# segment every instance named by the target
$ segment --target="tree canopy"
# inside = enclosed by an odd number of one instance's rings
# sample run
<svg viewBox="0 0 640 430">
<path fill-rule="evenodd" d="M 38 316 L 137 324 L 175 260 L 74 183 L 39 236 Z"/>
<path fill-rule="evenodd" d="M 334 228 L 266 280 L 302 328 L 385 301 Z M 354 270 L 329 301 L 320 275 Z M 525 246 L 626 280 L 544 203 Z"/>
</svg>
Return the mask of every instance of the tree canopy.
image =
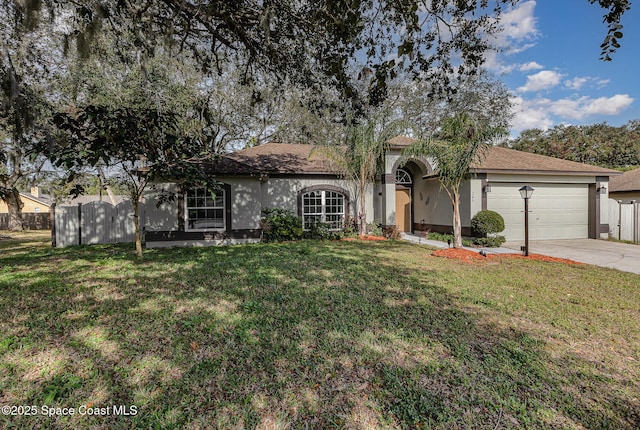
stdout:
<svg viewBox="0 0 640 430">
<path fill-rule="evenodd" d="M 547 130 L 533 129 L 523 131 L 520 136 L 501 145 L 519 150 L 584 163 L 610 168 L 624 168 L 640 165 L 640 121 L 636 120 L 619 127 L 612 126 L 605 123 L 586 125 L 571 126 L 559 125 Z"/>
</svg>

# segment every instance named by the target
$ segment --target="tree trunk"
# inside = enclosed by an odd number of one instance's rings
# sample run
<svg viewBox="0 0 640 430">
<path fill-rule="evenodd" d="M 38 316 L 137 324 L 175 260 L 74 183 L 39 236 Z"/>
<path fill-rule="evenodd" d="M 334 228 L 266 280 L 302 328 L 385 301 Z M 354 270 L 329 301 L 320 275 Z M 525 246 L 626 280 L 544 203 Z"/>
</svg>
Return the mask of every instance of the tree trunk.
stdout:
<svg viewBox="0 0 640 430">
<path fill-rule="evenodd" d="M 106 190 L 112 205 L 116 206 L 117 204 L 117 200 L 116 202 L 115 196 L 111 188 L 108 184 L 105 177 L 104 173 L 101 167 L 97 167 L 97 169 L 100 181 L 101 188 Z"/>
<path fill-rule="evenodd" d="M 463 248 L 462 241 L 461 222 L 459 206 L 460 198 L 457 188 L 453 192 L 453 224 L 454 244 L 454 248 Z"/>
<path fill-rule="evenodd" d="M 18 189 L 13 188 L 9 194 L 6 198 L 5 202 L 8 208 L 8 214 L 9 218 L 8 223 L 8 229 L 11 231 L 23 231 L 22 209 L 24 205 L 21 200 Z"/>
<path fill-rule="evenodd" d="M 137 198 L 133 200 L 134 210 L 135 237 L 136 242 L 135 247 L 136 245 L 136 254 L 138 259 L 141 260 L 143 259 L 142 238 L 140 229 L 139 220 L 139 201 Z"/>
<path fill-rule="evenodd" d="M 365 198 L 366 192 L 366 181 L 362 181 L 360 185 L 361 190 L 360 191 L 360 203 L 359 224 L 360 236 L 363 237 L 366 233 L 366 202 Z"/>
</svg>

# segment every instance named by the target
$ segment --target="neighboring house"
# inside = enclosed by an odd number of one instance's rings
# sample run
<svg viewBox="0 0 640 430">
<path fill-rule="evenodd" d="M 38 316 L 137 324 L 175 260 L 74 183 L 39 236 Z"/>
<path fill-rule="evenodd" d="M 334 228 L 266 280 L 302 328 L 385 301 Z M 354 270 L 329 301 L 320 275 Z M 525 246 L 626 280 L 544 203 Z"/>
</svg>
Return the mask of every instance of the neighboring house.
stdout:
<svg viewBox="0 0 640 430">
<path fill-rule="evenodd" d="M 48 213 L 53 200 L 50 196 L 42 194 L 39 187 L 31 187 L 31 193 L 20 193 L 20 197 L 23 204 L 22 212 L 23 214 L 34 213 Z M 8 213 L 8 209 L 6 203 L 0 199 L 0 213 Z"/>
<path fill-rule="evenodd" d="M 613 199 L 621 201 L 623 203 L 629 203 L 632 199 L 640 203 L 640 168 L 628 171 L 619 176 L 611 178 L 609 189 L 609 197 Z"/>
<path fill-rule="evenodd" d="M 261 232 L 260 218 L 262 208 L 286 208 L 302 217 L 305 228 L 315 221 L 327 222 L 331 227 L 340 228 L 347 217 L 357 217 L 354 185 L 348 181 L 310 145 L 270 143 L 229 154 L 212 163 L 203 164 L 203 169 L 221 183 L 221 190 L 214 196 L 202 189 L 186 189 L 175 183 L 157 184 L 146 196 L 145 238 L 148 247 L 254 242 L 259 240 Z M 464 235 L 471 233 L 470 221 L 474 214 L 483 209 L 495 210 L 504 217 L 506 226 L 504 233 L 508 241 L 524 239 L 523 202 L 517 189 L 526 184 L 535 188 L 530 204 L 530 239 L 595 238 L 606 237 L 608 233 L 607 186 L 610 176 L 620 174 L 612 170 L 493 146 L 483 161 L 473 166 L 473 178 L 465 182 L 461 189 L 462 201 L 460 207 Z M 385 154 L 384 173 L 367 190 L 367 222 L 396 227 L 403 232 L 436 231 L 451 232 L 452 206 L 445 191 L 441 189 L 431 159 L 422 157 L 405 159 L 400 152 L 414 140 L 400 136 L 389 141 L 389 147 Z M 155 194 L 162 190 L 175 192 L 178 198 L 172 203 L 165 202 L 157 207 Z"/>
</svg>

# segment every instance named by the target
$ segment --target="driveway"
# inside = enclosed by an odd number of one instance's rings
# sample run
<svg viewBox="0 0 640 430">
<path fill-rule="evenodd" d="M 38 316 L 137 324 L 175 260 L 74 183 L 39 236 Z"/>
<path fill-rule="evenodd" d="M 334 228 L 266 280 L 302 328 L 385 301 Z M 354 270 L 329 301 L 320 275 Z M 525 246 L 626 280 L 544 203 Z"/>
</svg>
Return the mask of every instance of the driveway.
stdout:
<svg viewBox="0 0 640 430">
<path fill-rule="evenodd" d="M 604 267 L 612 268 L 627 272 L 640 274 L 640 245 L 635 245 L 591 239 L 576 239 L 572 240 L 553 240 L 529 241 L 529 252 L 555 257 L 570 259 L 576 261 Z M 525 244 L 522 240 L 515 242 L 507 242 L 502 246 L 519 252 L 521 246 Z"/>
</svg>

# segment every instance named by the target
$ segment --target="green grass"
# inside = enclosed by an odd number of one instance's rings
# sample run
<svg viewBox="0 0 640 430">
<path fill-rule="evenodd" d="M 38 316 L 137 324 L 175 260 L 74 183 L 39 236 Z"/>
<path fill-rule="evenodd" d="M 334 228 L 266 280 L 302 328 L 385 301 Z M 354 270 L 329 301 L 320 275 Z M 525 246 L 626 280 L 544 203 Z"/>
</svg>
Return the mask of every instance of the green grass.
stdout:
<svg viewBox="0 0 640 430">
<path fill-rule="evenodd" d="M 518 259 L 467 264 L 430 256 L 431 249 L 403 242 L 304 242 L 206 248 L 147 250 L 143 263 L 136 263 L 132 246 L 102 246 L 50 249 L 43 234 L 25 234 L 17 240 L 0 239 L 0 404 L 65 407 L 126 405 L 138 407 L 136 416 L 0 416 L 1 428 L 362 428 L 548 428 L 631 429 L 640 427 L 640 276 L 586 265 L 571 266 Z"/>
</svg>

